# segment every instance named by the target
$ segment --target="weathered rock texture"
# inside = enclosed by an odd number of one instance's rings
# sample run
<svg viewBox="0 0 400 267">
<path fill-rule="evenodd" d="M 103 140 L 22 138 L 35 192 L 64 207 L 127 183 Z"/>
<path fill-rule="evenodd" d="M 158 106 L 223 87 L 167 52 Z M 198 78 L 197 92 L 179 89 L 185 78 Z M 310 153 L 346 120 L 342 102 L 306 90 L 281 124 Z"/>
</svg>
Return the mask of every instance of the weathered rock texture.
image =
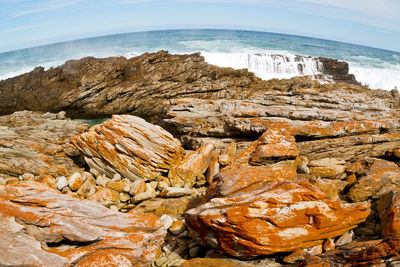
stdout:
<svg viewBox="0 0 400 267">
<path fill-rule="evenodd" d="M 190 96 L 204 98 L 235 98 L 246 97 L 250 92 L 265 89 L 265 82 L 245 70 L 234 70 L 230 68 L 222 68 L 207 64 L 199 54 L 187 55 L 171 55 L 164 51 L 156 53 L 148 53 L 129 59 L 122 57 L 99 59 L 89 57 L 78 60 L 67 61 L 64 65 L 45 71 L 40 67 L 26 74 L 0 82 L 0 110 L 2 114 L 11 113 L 17 110 L 55 111 L 65 110 L 70 117 L 101 117 L 124 113 L 140 116 L 147 119 L 160 114 L 163 100 L 185 96 Z"/>
<path fill-rule="evenodd" d="M 102 266 L 129 266 L 133 265 L 142 266 L 155 261 L 157 253 L 166 233 L 157 217 L 151 215 L 129 214 L 124 214 L 112 211 L 92 201 L 80 200 L 57 192 L 39 183 L 26 183 L 22 185 L 6 186 L 0 185 L 0 201 L 1 205 L 0 216 L 0 248 L 2 252 L 0 256 L 0 265 L 25 266 Z"/>
<path fill-rule="evenodd" d="M 400 239 L 396 238 L 383 240 L 375 240 L 363 242 L 356 242 L 322 254 L 308 258 L 299 265 L 301 266 L 317 267 L 350 266 L 398 266 L 400 263 Z"/>
<path fill-rule="evenodd" d="M 325 194 L 319 191 L 307 182 L 302 181 L 298 182 L 292 182 L 272 183 L 266 186 L 254 189 L 250 192 L 237 193 L 229 197 L 211 199 L 208 203 L 201 205 L 194 209 L 187 211 L 186 216 L 186 221 L 191 230 L 191 235 L 203 244 L 213 247 L 221 252 L 237 257 L 248 258 L 280 252 L 293 251 L 300 248 L 311 247 L 323 243 L 326 238 L 338 236 L 355 227 L 366 219 L 370 211 L 369 204 L 365 202 L 351 204 L 340 201 L 329 200 Z"/>
<path fill-rule="evenodd" d="M 118 174 L 133 181 L 140 179 L 144 179 L 153 180 L 163 172 L 167 172 L 172 164 L 179 160 L 184 155 L 184 151 L 179 141 L 174 139 L 172 135 L 158 126 L 153 125 L 138 117 L 127 115 L 114 115 L 111 119 L 93 127 L 87 132 L 71 138 L 74 145 L 84 154 L 86 162 L 93 171 L 99 174 L 104 174 L 111 178 L 116 174 Z"/>
<path fill-rule="evenodd" d="M 390 238 L 400 237 L 400 196 L 398 192 L 391 191 L 385 196 L 380 199 L 378 203 L 378 210 L 381 224 L 382 228 L 382 236 Z"/>
<path fill-rule="evenodd" d="M 330 87 L 307 89 L 291 89 L 287 92 L 279 91 L 268 91 L 255 94 L 247 100 L 204 100 L 191 98 L 170 100 L 164 107 L 165 112 L 164 127 L 180 138 L 185 145 L 194 148 L 213 139 L 218 147 L 224 147 L 232 138 L 240 142 L 253 140 L 269 129 L 285 129 L 287 144 L 292 142 L 290 135 L 294 136 L 300 155 L 305 155 L 311 160 L 325 158 L 339 158 L 343 160 L 352 160 L 369 156 L 385 156 L 388 150 L 394 150 L 400 146 L 400 127 L 399 98 L 387 91 L 372 91 L 340 86 L 329 88 Z M 288 153 L 296 154 L 294 147 Z"/>
<path fill-rule="evenodd" d="M 79 156 L 78 150 L 70 143 L 69 138 L 74 135 L 80 134 L 90 127 L 86 124 L 66 119 L 64 113 L 54 114 L 48 113 L 42 114 L 26 111 L 0 117 L 0 177 L 17 177 L 25 173 L 30 173 L 36 175 L 41 175 L 66 176 L 82 169 L 74 163 L 73 158 Z"/>
</svg>

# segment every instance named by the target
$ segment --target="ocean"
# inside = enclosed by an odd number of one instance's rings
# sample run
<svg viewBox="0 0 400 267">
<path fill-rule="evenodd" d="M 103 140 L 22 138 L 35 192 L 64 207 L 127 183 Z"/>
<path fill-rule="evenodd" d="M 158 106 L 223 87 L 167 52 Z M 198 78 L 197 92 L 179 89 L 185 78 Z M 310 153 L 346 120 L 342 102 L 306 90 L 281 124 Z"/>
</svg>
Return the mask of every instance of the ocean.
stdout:
<svg viewBox="0 0 400 267">
<path fill-rule="evenodd" d="M 354 74 L 357 80 L 373 89 L 382 89 L 389 90 L 400 87 L 400 52 L 391 51 L 339 42 L 300 36 L 262 32 L 235 30 L 165 30 L 161 31 L 154 31 L 118 34 L 77 40 L 0 53 L 0 80 L 12 77 L 29 71 L 38 66 L 48 68 L 58 66 L 71 59 L 77 59 L 88 56 L 100 57 L 119 56 L 132 57 L 147 52 L 154 52 L 165 49 L 171 53 L 178 54 L 200 52 L 208 63 L 224 67 L 245 68 L 264 79 L 279 78 L 289 78 L 300 75 L 312 75 L 320 73 L 319 62 L 310 58 L 303 58 L 301 71 L 297 66 L 296 55 L 316 57 L 327 57 L 345 61 L 349 63 L 350 73 Z"/>
</svg>

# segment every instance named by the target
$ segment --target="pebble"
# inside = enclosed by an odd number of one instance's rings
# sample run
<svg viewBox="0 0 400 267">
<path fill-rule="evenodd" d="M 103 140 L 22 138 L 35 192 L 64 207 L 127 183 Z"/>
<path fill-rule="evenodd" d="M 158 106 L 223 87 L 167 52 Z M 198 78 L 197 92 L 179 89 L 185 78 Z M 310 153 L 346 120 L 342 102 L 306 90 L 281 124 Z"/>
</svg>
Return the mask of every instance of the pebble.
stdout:
<svg viewBox="0 0 400 267">
<path fill-rule="evenodd" d="M 98 177 L 97 175 L 96 184 L 103 187 L 106 187 L 107 183 L 108 183 L 112 180 L 108 178 L 104 175 L 99 175 Z"/>
<path fill-rule="evenodd" d="M 173 223 L 169 228 L 169 232 L 174 235 L 175 235 L 175 236 L 180 234 L 184 231 L 186 227 L 182 221 L 178 220 L 174 222 Z"/>
<path fill-rule="evenodd" d="M 168 229 L 173 225 L 174 221 L 172 217 L 168 215 L 165 214 L 160 217 L 160 221 L 162 222 L 166 229 Z"/>
<path fill-rule="evenodd" d="M 347 232 L 341 236 L 336 240 L 335 245 L 338 247 L 348 244 L 352 242 L 354 236 L 354 232 L 352 230 Z"/>
<path fill-rule="evenodd" d="M 64 187 L 68 186 L 68 182 L 66 178 L 63 176 L 57 178 L 57 183 L 56 185 L 57 189 L 61 191 Z"/>
<path fill-rule="evenodd" d="M 131 197 L 129 194 L 122 192 L 120 193 L 119 194 L 119 199 L 123 202 L 129 201 Z"/>
</svg>

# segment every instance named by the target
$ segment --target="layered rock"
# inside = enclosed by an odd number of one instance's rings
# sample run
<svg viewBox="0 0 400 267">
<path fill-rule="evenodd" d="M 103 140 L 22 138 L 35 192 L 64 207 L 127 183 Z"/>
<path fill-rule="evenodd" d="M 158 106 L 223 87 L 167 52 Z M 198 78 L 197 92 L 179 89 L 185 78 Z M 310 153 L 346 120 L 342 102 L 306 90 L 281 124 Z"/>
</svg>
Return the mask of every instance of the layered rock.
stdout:
<svg viewBox="0 0 400 267">
<path fill-rule="evenodd" d="M 391 191 L 385 196 L 380 199 L 378 203 L 378 208 L 380 220 L 382 228 L 382 236 L 390 238 L 395 238 L 400 236 L 400 196 L 398 192 Z"/>
<path fill-rule="evenodd" d="M 358 170 L 353 170 L 359 173 L 358 179 L 350 189 L 347 195 L 351 201 L 364 201 L 370 198 L 377 199 L 393 190 L 398 191 L 400 190 L 400 168 L 395 163 L 379 159 L 371 158 L 367 158 L 353 164 L 353 167 L 358 165 Z M 351 166 L 348 170 L 352 170 Z"/>
<path fill-rule="evenodd" d="M 56 177 L 59 176 L 66 176 L 83 169 L 73 161 L 79 157 L 79 151 L 70 143 L 69 138 L 74 135 L 80 134 L 90 127 L 83 123 L 73 121 L 65 118 L 65 113 L 52 114 L 48 113 L 43 114 L 26 111 L 0 117 L 0 176 L 5 177 L 16 177 L 28 173 L 39 176 L 51 175 Z"/>
<path fill-rule="evenodd" d="M 210 164 L 211 159 L 214 148 L 214 144 L 208 143 L 201 147 L 197 150 L 192 152 L 187 155 L 180 161 L 171 166 L 168 176 L 172 186 L 190 188 L 194 186 L 198 181 L 203 180 L 205 185 L 205 179 L 204 175 L 203 175 L 208 168 Z"/>
<path fill-rule="evenodd" d="M 164 172 L 167 173 L 171 165 L 183 157 L 184 151 L 178 140 L 174 139 L 172 135 L 158 126 L 153 125 L 138 117 L 127 115 L 114 115 L 111 120 L 107 120 L 103 124 L 94 126 L 87 132 L 71 138 L 73 143 L 85 157 L 85 159 L 92 171 L 98 174 L 103 174 L 112 178 L 116 173 L 133 181 L 141 179 L 154 180 Z"/>
<path fill-rule="evenodd" d="M 248 258 L 280 252 L 293 251 L 297 249 L 311 247 L 323 243 L 326 238 L 338 236 L 355 227 L 366 219 L 370 211 L 369 204 L 365 202 L 351 204 L 340 201 L 329 200 L 325 194 L 319 191 L 307 182 L 301 181 L 297 182 L 290 182 L 272 183 L 266 186 L 254 189 L 249 192 L 242 192 L 223 198 L 214 198 L 206 203 L 188 211 L 186 215 L 186 221 L 191 230 L 191 235 L 204 245 L 208 245 L 224 253 L 237 257 Z"/>
<path fill-rule="evenodd" d="M 144 265 L 152 263 L 156 259 L 159 249 L 167 232 L 155 215 L 125 214 L 112 211 L 93 201 L 80 200 L 57 192 L 39 183 L 28 182 L 21 185 L 14 185 L 0 186 L 0 200 L 2 208 L 0 212 L 0 234 L 1 238 L 0 247 L 2 251 L 0 258 L 0 265 L 69 266 L 101 266 L 106 262 L 108 266 L 135 265 Z"/>
<path fill-rule="evenodd" d="M 308 266 L 313 267 L 322 266 L 326 267 L 335 266 L 398 266 L 400 262 L 399 250 L 400 246 L 400 239 L 396 238 L 383 240 L 375 240 L 363 242 L 356 242 L 322 254 L 308 258 L 299 265 L 302 266 Z"/>
<path fill-rule="evenodd" d="M 310 160 L 333 157 L 345 160 L 351 160 L 368 156 L 384 156 L 388 150 L 395 150 L 400 144 L 400 138 L 399 134 L 400 124 L 398 108 L 398 99 L 387 92 L 337 88 L 327 88 L 292 89 L 287 92 L 277 91 L 268 91 L 254 95 L 246 100 L 203 100 L 190 98 L 170 100 L 165 106 L 165 112 L 164 127 L 180 138 L 185 145 L 195 148 L 205 142 L 212 140 L 216 142 L 217 148 L 224 147 L 226 143 L 233 139 L 237 140 L 239 145 L 244 141 L 251 141 L 266 131 L 273 129 L 286 129 L 286 133 L 295 136 L 300 155 L 306 155 Z"/>
<path fill-rule="evenodd" d="M 107 117 L 114 114 L 131 114 L 146 118 L 157 118 L 161 112 L 162 102 L 167 99 L 191 96 L 202 98 L 242 98 L 247 96 L 248 92 L 261 90 L 265 89 L 265 82 L 246 70 L 235 70 L 231 68 L 222 68 L 207 64 L 199 53 L 190 55 L 172 55 L 164 51 L 154 53 L 146 53 L 138 57 L 127 59 L 123 57 L 116 57 L 101 59 L 89 57 L 78 60 L 67 61 L 64 65 L 45 71 L 41 66 L 31 72 L 9 79 L 0 82 L 0 108 L 1 114 L 11 113 L 17 110 L 56 111 L 65 110 L 70 117 Z"/>
</svg>

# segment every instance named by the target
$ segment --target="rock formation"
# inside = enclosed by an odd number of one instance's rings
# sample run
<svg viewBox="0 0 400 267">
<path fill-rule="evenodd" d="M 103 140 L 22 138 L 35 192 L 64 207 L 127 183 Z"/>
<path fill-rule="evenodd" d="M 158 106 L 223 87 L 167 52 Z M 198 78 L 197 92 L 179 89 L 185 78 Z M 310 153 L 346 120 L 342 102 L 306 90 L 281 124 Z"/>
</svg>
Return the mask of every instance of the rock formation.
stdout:
<svg viewBox="0 0 400 267">
<path fill-rule="evenodd" d="M 293 251 L 297 249 L 311 247 L 323 243 L 324 239 L 338 236 L 355 227 L 366 219 L 370 211 L 369 204 L 365 202 L 350 204 L 340 201 L 330 201 L 325 194 L 319 191 L 307 182 L 282 182 L 280 183 L 272 183 L 263 187 L 255 188 L 249 192 L 239 193 L 223 198 L 213 198 L 207 203 L 190 210 L 186 214 L 186 221 L 192 230 L 191 235 L 204 245 L 208 245 L 222 252 L 236 257 L 249 258 L 281 252 Z"/>
<path fill-rule="evenodd" d="M 14 114 L 0 117 L 0 176 L 4 178 L 17 177 L 26 173 L 37 175 L 41 175 L 66 176 L 83 169 L 75 163 L 73 159 L 79 157 L 79 152 L 69 141 L 70 137 L 81 133 L 88 129 L 89 125 L 65 119 L 65 113 L 53 114 L 48 113 L 42 114 L 26 111 L 15 113 Z"/>
<path fill-rule="evenodd" d="M 84 155 L 85 159 L 92 171 L 100 175 L 103 174 L 112 178 L 115 174 L 119 174 L 133 181 L 141 179 L 154 180 L 163 172 L 167 172 L 172 164 L 179 160 L 183 155 L 184 151 L 178 140 L 174 139 L 172 135 L 158 126 L 149 124 L 144 120 L 135 116 L 123 115 L 114 115 L 112 119 L 93 127 L 89 131 L 71 139 L 73 143 Z"/>
<path fill-rule="evenodd" d="M 155 261 L 159 247 L 162 245 L 166 230 L 155 215 L 123 214 L 110 210 L 92 201 L 80 200 L 57 192 L 39 183 L 30 182 L 22 185 L 0 185 L 1 220 L 0 227 L 1 243 L 0 264 L 18 266 L 26 265 L 45 266 L 97 266 L 106 264 L 110 266 L 133 265 L 146 265 Z"/>
</svg>

